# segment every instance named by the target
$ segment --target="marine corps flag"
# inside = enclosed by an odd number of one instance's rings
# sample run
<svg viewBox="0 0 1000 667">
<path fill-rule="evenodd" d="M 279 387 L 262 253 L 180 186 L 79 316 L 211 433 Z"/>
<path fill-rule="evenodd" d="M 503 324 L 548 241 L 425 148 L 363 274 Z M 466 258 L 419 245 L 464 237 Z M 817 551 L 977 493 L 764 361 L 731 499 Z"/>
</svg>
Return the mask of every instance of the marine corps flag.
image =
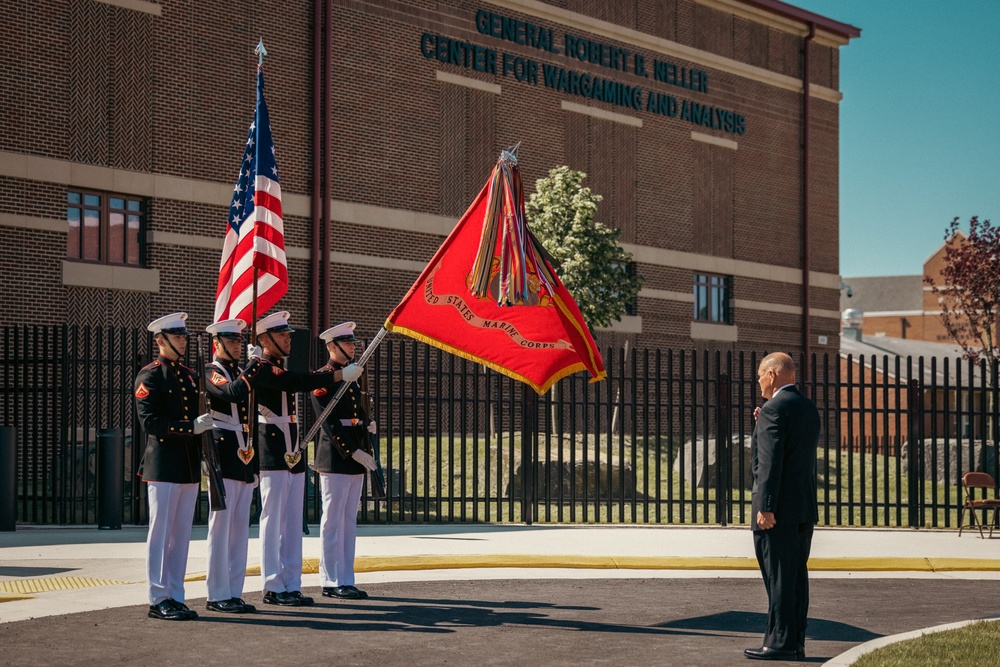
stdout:
<svg viewBox="0 0 1000 667">
<path fill-rule="evenodd" d="M 577 305 L 544 256 L 544 251 L 527 228 L 524 216 L 523 189 L 514 151 L 504 151 L 485 186 L 387 321 L 384 327 L 486 366 L 527 384 L 542 394 L 563 377 L 584 369 L 591 374 L 593 383 L 606 377 L 603 361 Z"/>
</svg>

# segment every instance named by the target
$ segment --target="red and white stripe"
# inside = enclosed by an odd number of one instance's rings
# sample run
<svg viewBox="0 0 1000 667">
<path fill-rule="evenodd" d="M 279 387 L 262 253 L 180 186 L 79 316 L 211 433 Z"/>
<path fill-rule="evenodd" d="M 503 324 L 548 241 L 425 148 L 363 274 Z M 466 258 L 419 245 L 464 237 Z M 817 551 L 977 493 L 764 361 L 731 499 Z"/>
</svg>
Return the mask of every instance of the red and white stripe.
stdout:
<svg viewBox="0 0 1000 667">
<path fill-rule="evenodd" d="M 258 268 L 257 290 L 258 314 L 266 313 L 288 290 L 287 263 L 284 244 L 280 183 L 262 175 L 257 175 L 255 180 L 254 207 L 249 216 L 240 226 L 239 235 L 230 224 L 225 238 L 220 269 L 215 310 L 215 321 L 237 318 L 250 322 L 252 318 L 253 269 Z"/>
</svg>

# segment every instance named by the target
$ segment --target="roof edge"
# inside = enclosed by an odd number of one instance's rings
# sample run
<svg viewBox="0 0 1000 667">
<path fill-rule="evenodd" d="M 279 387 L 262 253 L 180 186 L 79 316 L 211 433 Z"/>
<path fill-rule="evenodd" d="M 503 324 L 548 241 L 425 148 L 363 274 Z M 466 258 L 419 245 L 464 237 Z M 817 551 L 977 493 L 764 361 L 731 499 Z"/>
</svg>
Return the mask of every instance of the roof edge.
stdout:
<svg viewBox="0 0 1000 667">
<path fill-rule="evenodd" d="M 767 11 L 792 19 L 814 24 L 818 27 L 848 39 L 859 38 L 861 34 L 861 28 L 826 17 L 778 0 L 737 0 L 743 4 Z"/>
</svg>

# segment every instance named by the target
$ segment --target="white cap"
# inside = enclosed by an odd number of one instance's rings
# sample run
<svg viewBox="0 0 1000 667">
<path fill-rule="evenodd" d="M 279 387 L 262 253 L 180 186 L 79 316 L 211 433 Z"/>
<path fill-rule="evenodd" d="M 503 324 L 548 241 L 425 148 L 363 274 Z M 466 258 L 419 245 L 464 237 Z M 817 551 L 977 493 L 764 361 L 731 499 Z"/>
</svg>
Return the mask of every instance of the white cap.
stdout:
<svg viewBox="0 0 1000 667">
<path fill-rule="evenodd" d="M 330 328 L 320 334 L 320 338 L 326 343 L 330 343 L 334 341 L 344 341 L 357 342 L 353 332 L 356 326 L 354 322 L 346 322 Z"/>
<path fill-rule="evenodd" d="M 256 325 L 256 334 L 262 334 L 268 332 L 289 332 L 294 330 L 289 326 L 288 321 L 290 314 L 288 311 L 279 311 L 263 318 L 258 321 Z"/>
<path fill-rule="evenodd" d="M 185 335 L 189 333 L 186 327 L 186 321 L 189 315 L 184 312 L 178 312 L 158 318 L 147 325 L 147 330 L 155 334 L 162 333 L 180 335 Z"/>
<path fill-rule="evenodd" d="M 246 326 L 246 322 L 242 319 L 229 319 L 216 322 L 206 327 L 206 331 L 214 336 L 224 338 L 236 338 L 243 339 L 242 331 Z"/>
</svg>

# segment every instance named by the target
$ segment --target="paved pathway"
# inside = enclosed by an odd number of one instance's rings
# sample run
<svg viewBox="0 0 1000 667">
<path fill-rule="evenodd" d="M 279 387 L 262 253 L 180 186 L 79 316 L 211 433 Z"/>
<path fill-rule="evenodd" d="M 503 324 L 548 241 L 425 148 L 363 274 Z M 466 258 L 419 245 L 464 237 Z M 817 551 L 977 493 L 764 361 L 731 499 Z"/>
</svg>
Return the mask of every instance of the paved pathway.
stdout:
<svg viewBox="0 0 1000 667">
<path fill-rule="evenodd" d="M 259 604 L 260 577 L 249 576 L 245 598 L 258 604 L 261 614 L 235 617 L 204 611 L 204 527 L 196 527 L 189 564 L 188 603 L 202 615 L 197 622 L 167 623 L 145 618 L 144 529 L 135 527 L 114 531 L 74 528 L 26 528 L 0 535 L 0 587 L 42 579 L 52 583 L 72 577 L 133 582 L 32 593 L 32 598 L 0 603 L 0 644 L 3 664 L 47 665 L 188 664 L 199 661 L 285 664 L 327 659 L 344 665 L 535 664 L 745 665 L 742 648 L 758 645 L 764 622 L 765 594 L 751 561 L 752 547 L 748 529 L 699 527 L 435 526 L 361 526 L 359 583 L 373 595 L 368 601 L 350 602 L 319 597 L 317 574 L 304 576 L 305 591 L 318 597 L 313 608 L 280 609 Z M 877 637 L 965 619 L 1000 616 L 1000 539 L 982 540 L 977 535 L 935 531 L 819 529 L 815 539 L 808 651 L 810 662 L 820 663 L 858 644 Z M 307 565 L 319 554 L 315 526 L 304 542 Z M 260 561 L 256 537 L 250 548 L 251 566 Z"/>
</svg>

